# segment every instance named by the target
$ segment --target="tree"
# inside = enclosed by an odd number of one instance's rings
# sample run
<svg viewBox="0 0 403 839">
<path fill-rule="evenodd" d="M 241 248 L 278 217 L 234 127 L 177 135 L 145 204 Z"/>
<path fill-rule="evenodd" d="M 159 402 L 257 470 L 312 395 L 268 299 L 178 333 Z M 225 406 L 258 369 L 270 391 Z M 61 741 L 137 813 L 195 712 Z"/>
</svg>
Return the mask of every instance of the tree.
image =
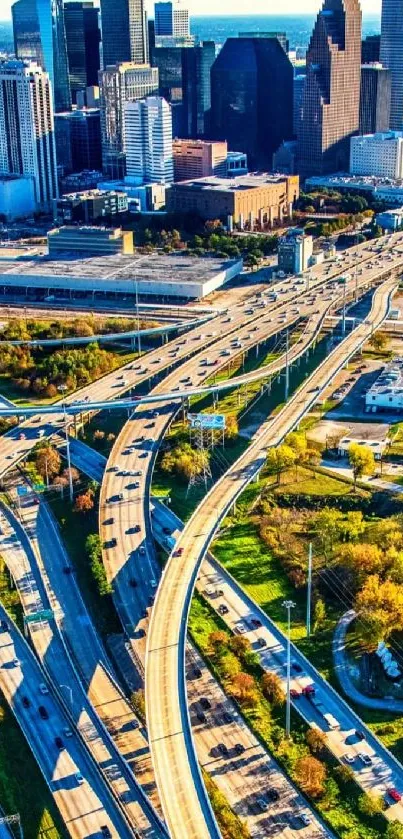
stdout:
<svg viewBox="0 0 403 839">
<path fill-rule="evenodd" d="M 314 608 L 314 630 L 315 632 L 321 629 L 325 623 L 326 617 L 326 609 L 324 601 L 320 597 L 316 601 Z"/>
<path fill-rule="evenodd" d="M 75 503 L 73 508 L 75 512 L 79 512 L 85 514 L 91 511 L 94 507 L 94 496 L 92 490 L 87 490 L 87 492 L 77 496 Z"/>
<path fill-rule="evenodd" d="M 251 643 L 249 639 L 239 635 L 235 635 L 230 638 L 229 645 L 233 653 L 241 658 L 243 658 L 247 652 L 251 651 Z"/>
<path fill-rule="evenodd" d="M 42 478 L 46 479 L 47 483 L 53 479 L 59 473 L 61 465 L 61 457 L 56 449 L 53 448 L 49 445 L 45 445 L 40 447 L 36 454 L 35 461 L 35 466 L 37 471 L 41 476 Z"/>
<path fill-rule="evenodd" d="M 208 639 L 209 645 L 214 651 L 217 654 L 224 651 L 228 646 L 229 637 L 226 631 L 218 630 L 211 633 L 210 634 Z"/>
<path fill-rule="evenodd" d="M 257 692 L 254 678 L 250 675 L 241 671 L 233 676 L 231 682 L 232 682 L 231 687 L 233 695 L 242 703 L 249 705 L 254 705 L 257 698 Z"/>
<path fill-rule="evenodd" d="M 112 593 L 112 588 L 107 578 L 105 568 L 102 561 L 102 550 L 100 538 L 98 534 L 90 534 L 86 540 L 85 546 L 90 565 L 92 575 L 97 586 L 98 592 L 101 597 L 108 595 Z"/>
<path fill-rule="evenodd" d="M 358 808 L 362 814 L 372 817 L 381 814 L 385 808 L 385 804 L 384 800 L 381 796 L 377 796 L 370 793 L 363 793 L 358 800 Z"/>
<path fill-rule="evenodd" d="M 326 745 L 326 736 L 324 732 L 318 728 L 312 727 L 307 730 L 306 735 L 306 740 L 308 745 L 310 749 L 313 754 L 320 753 L 325 749 Z"/>
<path fill-rule="evenodd" d="M 140 688 L 131 694 L 131 703 L 136 713 L 141 719 L 145 723 L 146 719 L 145 694 L 144 689 Z"/>
<path fill-rule="evenodd" d="M 383 553 L 377 545 L 366 543 L 359 543 L 357 544 L 350 544 L 342 547 L 339 551 L 338 560 L 347 568 L 351 571 L 358 582 L 362 583 L 369 574 L 375 574 L 381 571 L 383 564 Z"/>
<path fill-rule="evenodd" d="M 80 472 L 74 467 L 70 467 L 70 471 L 69 468 L 65 468 L 62 473 L 62 477 L 68 480 L 66 481 L 70 481 L 70 476 L 71 474 L 71 479 L 74 483 L 78 482 L 80 479 Z"/>
<path fill-rule="evenodd" d="M 283 705 L 285 698 L 285 692 L 280 678 L 275 672 L 266 672 L 262 678 L 261 683 L 264 696 L 274 705 Z"/>
<path fill-rule="evenodd" d="M 314 516 L 313 527 L 325 555 L 331 553 L 334 545 L 340 538 L 342 530 L 343 514 L 338 510 L 326 507 Z"/>
<path fill-rule="evenodd" d="M 323 763 L 313 756 L 308 755 L 298 759 L 295 765 L 295 775 L 297 780 L 303 791 L 313 798 L 316 798 L 322 795 L 324 791 L 324 784 L 326 777 L 326 768 Z"/>
<path fill-rule="evenodd" d="M 371 337 L 369 341 L 370 345 L 374 348 L 376 352 L 381 352 L 385 350 L 389 342 L 388 336 L 382 331 L 376 331 Z"/>
<path fill-rule="evenodd" d="M 373 452 L 369 447 L 353 443 L 350 446 L 348 452 L 348 458 L 350 467 L 352 468 L 354 480 L 354 487 L 356 487 L 357 478 L 361 477 L 364 475 L 372 475 L 375 470 L 375 461 Z"/>
<path fill-rule="evenodd" d="M 204 450 L 196 450 L 188 443 L 183 443 L 168 451 L 163 456 L 161 464 L 161 468 L 168 473 L 175 473 L 188 480 L 192 477 L 203 474 L 208 465 L 209 457 L 208 451 Z"/>
<path fill-rule="evenodd" d="M 355 780 L 354 770 L 349 766 L 342 764 L 334 769 L 335 773 L 342 784 L 347 785 Z"/>
<path fill-rule="evenodd" d="M 53 481 L 53 487 L 60 488 L 61 492 L 61 496 L 63 500 L 64 494 L 64 490 L 68 485 L 69 483 L 67 478 L 62 475 L 58 476 L 56 476 Z"/>
<path fill-rule="evenodd" d="M 382 582 L 378 575 L 371 575 L 366 581 L 363 587 L 356 597 L 355 608 L 361 618 L 357 630 L 368 649 L 375 648 L 378 642 L 386 639 L 394 632 L 403 630 L 403 587 L 389 580 Z"/>
<path fill-rule="evenodd" d="M 234 415 L 230 414 L 226 416 L 226 422 L 225 435 L 226 439 L 231 440 L 237 438 L 239 431 L 237 419 Z"/>
<path fill-rule="evenodd" d="M 393 821 L 387 825 L 385 835 L 385 839 L 403 839 L 403 824 L 397 821 Z"/>
<path fill-rule="evenodd" d="M 277 482 L 280 483 L 281 479 L 281 475 L 284 470 L 289 468 L 294 465 L 296 458 L 295 452 L 288 444 L 283 444 L 275 448 L 270 448 L 267 457 L 267 465 L 270 471 L 277 475 Z"/>
</svg>

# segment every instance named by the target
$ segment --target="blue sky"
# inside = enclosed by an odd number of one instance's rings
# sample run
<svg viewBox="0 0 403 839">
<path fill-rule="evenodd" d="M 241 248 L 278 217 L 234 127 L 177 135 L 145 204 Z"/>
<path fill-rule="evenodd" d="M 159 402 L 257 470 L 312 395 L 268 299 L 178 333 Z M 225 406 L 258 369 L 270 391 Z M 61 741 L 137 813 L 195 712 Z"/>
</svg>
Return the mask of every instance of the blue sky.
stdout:
<svg viewBox="0 0 403 839">
<path fill-rule="evenodd" d="M 229 14 L 278 14 L 280 11 L 278 3 L 273 0 L 253 0 L 249 2 L 245 0 L 220 0 L 219 5 L 216 0 L 189 0 L 189 6 L 191 14 L 208 15 L 218 14 L 222 15 Z M 322 0 L 281 0 L 281 13 L 285 14 L 304 13 L 315 13 L 322 4 Z M 381 7 L 381 0 L 361 0 L 363 12 L 368 14 L 379 12 Z M 4 20 L 10 17 L 10 9 L 12 0 L 0 0 L 0 20 Z M 152 2 L 146 1 L 148 6 L 152 9 Z"/>
</svg>

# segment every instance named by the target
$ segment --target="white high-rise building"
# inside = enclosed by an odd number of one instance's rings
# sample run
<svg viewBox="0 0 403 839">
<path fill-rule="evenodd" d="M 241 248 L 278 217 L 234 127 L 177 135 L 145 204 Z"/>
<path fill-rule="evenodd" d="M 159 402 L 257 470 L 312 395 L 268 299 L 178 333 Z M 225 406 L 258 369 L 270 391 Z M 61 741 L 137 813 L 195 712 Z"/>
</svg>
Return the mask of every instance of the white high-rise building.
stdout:
<svg viewBox="0 0 403 839">
<path fill-rule="evenodd" d="M 350 143 L 350 173 L 354 175 L 364 175 L 397 179 L 403 178 L 403 132 L 390 132 L 370 134 L 352 137 Z"/>
<path fill-rule="evenodd" d="M 157 38 L 160 37 L 186 38 L 190 35 L 189 10 L 181 0 L 169 0 L 166 2 L 159 2 L 155 3 L 155 34 Z"/>
<path fill-rule="evenodd" d="M 142 100 L 126 103 L 124 110 L 124 149 L 126 156 L 126 169 L 127 177 L 143 183 L 160 183 L 165 184 L 172 183 L 174 178 L 173 165 L 172 134 L 172 120 L 171 107 L 164 98 L 157 96 L 151 96 Z"/>
<path fill-rule="evenodd" d="M 39 209 L 48 210 L 52 209 L 52 202 L 58 195 L 52 92 L 48 73 L 44 72 L 36 63 L 11 60 L 0 63 L 0 174 L 19 174 L 32 177 L 35 185 L 35 198 Z"/>
</svg>

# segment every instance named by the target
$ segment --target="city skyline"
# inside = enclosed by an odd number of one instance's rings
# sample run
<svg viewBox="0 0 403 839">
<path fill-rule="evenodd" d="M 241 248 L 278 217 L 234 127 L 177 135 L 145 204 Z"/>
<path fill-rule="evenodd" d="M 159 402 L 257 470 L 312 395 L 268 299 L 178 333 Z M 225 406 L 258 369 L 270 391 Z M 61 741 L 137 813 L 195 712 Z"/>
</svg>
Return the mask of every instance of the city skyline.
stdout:
<svg viewBox="0 0 403 839">
<path fill-rule="evenodd" d="M 191 16 L 210 16 L 219 17 L 229 15 L 274 15 L 278 14 L 274 3 L 269 3 L 265 0 L 255 0 L 252 8 L 243 0 L 221 0 L 219 13 L 217 9 L 217 4 L 212 0 L 189 0 L 188 4 Z M 314 14 L 318 11 L 322 4 L 321 0 L 297 0 L 283 0 L 281 12 L 282 15 L 307 14 Z M 381 0 L 361 0 L 361 6 L 363 14 L 376 14 L 381 12 Z M 11 12 L 12 0 L 0 0 L 0 20 L 11 20 Z M 145 6 L 148 12 L 153 11 L 154 3 L 146 0 Z"/>
</svg>

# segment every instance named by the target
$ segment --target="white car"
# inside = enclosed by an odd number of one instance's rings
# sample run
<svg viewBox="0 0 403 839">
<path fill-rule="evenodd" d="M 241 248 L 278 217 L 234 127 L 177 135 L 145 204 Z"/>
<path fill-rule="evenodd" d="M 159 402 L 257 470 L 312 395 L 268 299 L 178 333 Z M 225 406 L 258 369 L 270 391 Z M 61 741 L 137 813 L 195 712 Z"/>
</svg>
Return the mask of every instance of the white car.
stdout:
<svg viewBox="0 0 403 839">
<path fill-rule="evenodd" d="M 242 634 L 246 632 L 246 628 L 244 624 L 240 623 L 236 624 L 235 623 L 234 630 L 235 632 L 239 634 Z"/>
<path fill-rule="evenodd" d="M 350 753 L 346 753 L 343 757 L 344 761 L 348 764 L 353 764 L 355 761 L 355 757 L 354 755 Z"/>
<path fill-rule="evenodd" d="M 45 695 L 49 694 L 49 690 L 46 684 L 42 683 L 39 685 L 39 689 L 41 693 L 41 694 Z"/>
<path fill-rule="evenodd" d="M 307 814 L 303 813 L 301 815 L 300 813 L 300 818 L 304 826 L 308 826 L 311 822 L 311 819 Z"/>
</svg>

